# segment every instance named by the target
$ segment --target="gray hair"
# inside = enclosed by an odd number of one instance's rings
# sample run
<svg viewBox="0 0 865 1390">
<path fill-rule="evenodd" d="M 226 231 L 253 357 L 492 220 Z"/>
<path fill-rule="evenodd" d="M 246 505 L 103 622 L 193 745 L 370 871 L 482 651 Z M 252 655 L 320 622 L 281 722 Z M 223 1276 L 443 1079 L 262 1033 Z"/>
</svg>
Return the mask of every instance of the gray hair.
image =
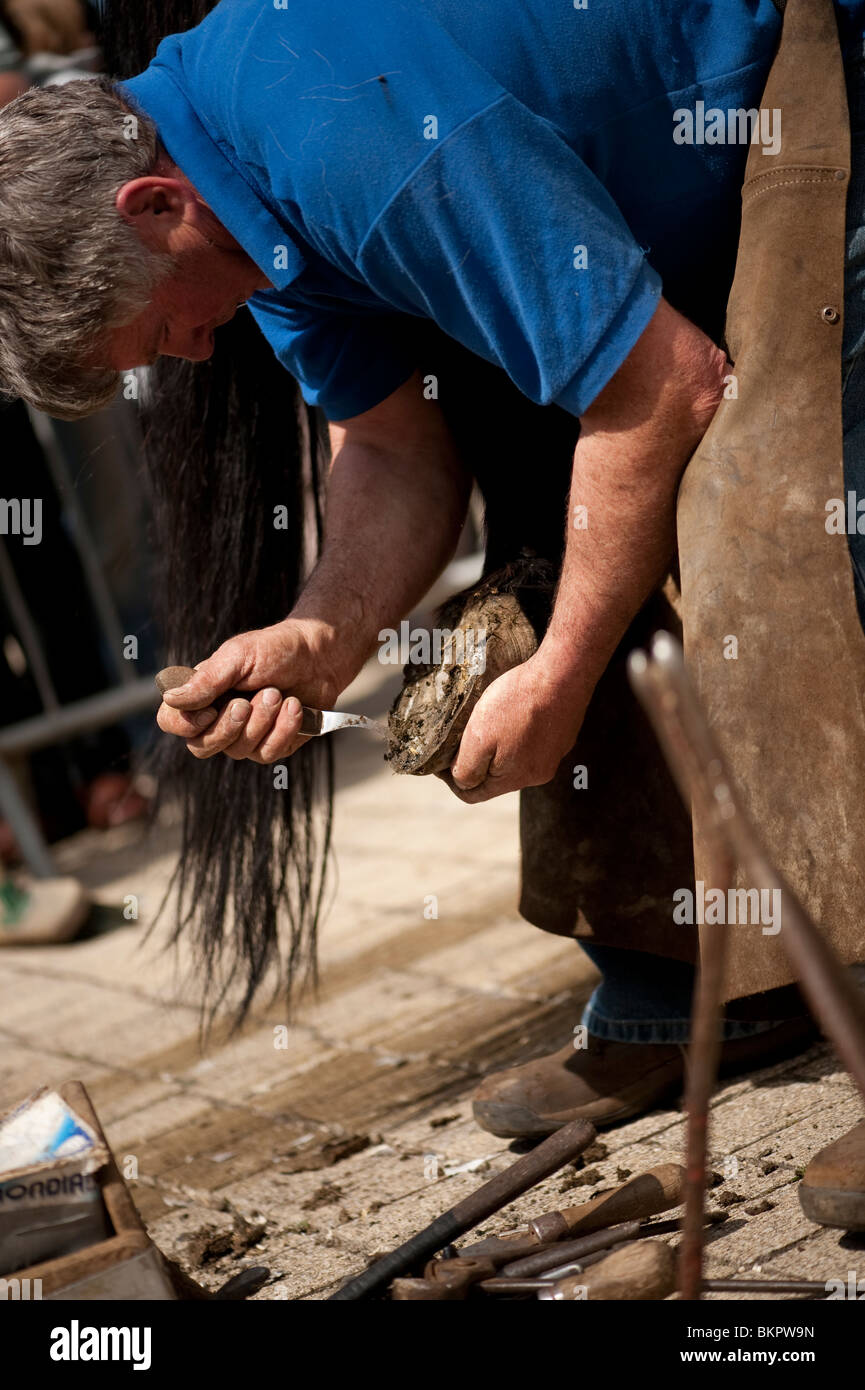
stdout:
<svg viewBox="0 0 865 1390">
<path fill-rule="evenodd" d="M 114 203 L 122 184 L 153 172 L 162 153 L 155 125 L 141 112 L 132 110 L 109 78 L 100 76 L 24 92 L 0 111 L 0 390 L 58 418 L 74 421 L 109 405 L 120 385 L 121 374 L 111 367 L 90 365 L 106 348 L 110 331 L 133 321 L 147 306 L 155 285 L 172 273 L 172 257 L 149 249 L 133 227 L 123 220 Z"/>
</svg>

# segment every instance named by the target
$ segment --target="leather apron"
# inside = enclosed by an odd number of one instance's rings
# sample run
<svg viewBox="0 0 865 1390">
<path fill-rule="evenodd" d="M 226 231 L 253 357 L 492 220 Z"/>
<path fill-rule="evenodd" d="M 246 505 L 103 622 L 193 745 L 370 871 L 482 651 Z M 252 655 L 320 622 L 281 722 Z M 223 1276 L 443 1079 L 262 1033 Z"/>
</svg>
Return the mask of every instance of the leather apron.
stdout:
<svg viewBox="0 0 865 1390">
<path fill-rule="evenodd" d="M 827 501 L 845 497 L 842 457 L 841 354 L 844 298 L 845 215 L 850 166 L 850 144 L 845 79 L 832 0 L 787 0 L 781 44 L 764 93 L 763 107 L 781 111 L 781 153 L 773 157 L 752 146 L 743 191 L 743 217 L 735 279 L 728 305 L 727 346 L 737 380 L 738 398 L 724 401 L 684 476 L 679 498 L 678 521 L 686 659 L 713 728 L 770 856 L 845 962 L 865 957 L 865 643 L 857 612 L 846 536 L 826 534 Z M 778 933 L 743 924 L 729 926 L 728 998 L 786 984 L 792 977 L 783 946 L 783 901 Z M 701 826 L 694 824 L 696 877 L 705 879 L 709 867 Z"/>
</svg>

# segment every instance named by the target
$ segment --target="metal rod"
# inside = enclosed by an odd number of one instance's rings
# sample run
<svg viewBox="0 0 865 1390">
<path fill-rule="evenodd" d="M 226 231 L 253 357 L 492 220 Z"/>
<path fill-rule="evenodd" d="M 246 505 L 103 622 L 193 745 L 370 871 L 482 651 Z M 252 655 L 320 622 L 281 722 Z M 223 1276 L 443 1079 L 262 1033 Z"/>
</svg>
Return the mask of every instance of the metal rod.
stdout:
<svg viewBox="0 0 865 1390">
<path fill-rule="evenodd" d="M 25 862 L 36 878 L 50 878 L 56 876 L 56 868 L 41 830 L 12 771 L 4 758 L 0 757 L 0 809 L 8 822 Z"/>
<path fill-rule="evenodd" d="M 122 657 L 123 633 L 117 608 L 104 574 L 83 508 L 71 479 L 62 447 L 49 417 L 32 407 L 27 407 L 33 431 L 42 447 L 47 464 L 65 511 L 68 525 L 80 560 L 85 581 L 101 625 L 109 662 L 121 684 L 130 686 L 136 679 L 132 665 Z"/>
<path fill-rule="evenodd" d="M 90 697 L 0 729 L 0 757 L 29 752 L 122 719 L 157 705 L 160 699 L 151 675 L 137 678 L 132 685 L 116 686 Z"/>
<path fill-rule="evenodd" d="M 685 800 L 699 816 L 713 878 L 724 880 L 731 864 L 737 862 L 752 888 L 781 890 L 784 907 L 784 946 L 795 968 L 798 982 L 823 1032 L 831 1040 L 865 1099 L 865 1003 L 828 943 L 784 879 L 774 870 L 746 813 L 684 667 L 681 645 L 666 633 L 656 634 L 649 657 L 638 651 L 629 658 L 629 673 L 634 689 L 645 706 Z M 700 1225 L 705 1191 L 705 1160 L 707 1107 L 717 1063 L 718 1034 L 709 1035 L 709 1015 L 715 997 L 720 1000 L 725 932 L 704 933 L 701 944 L 703 959 L 695 1017 L 694 1045 L 686 1097 L 688 1108 L 688 1194 L 681 1265 L 683 1297 L 699 1298 L 702 1263 L 702 1233 L 694 1228 L 699 1193 Z"/>
<path fill-rule="evenodd" d="M 41 638 L 19 583 L 5 544 L 0 541 L 0 584 L 28 662 L 28 666 L 44 708 L 49 711 L 59 708 L 59 701 L 44 651 Z"/>
<path fill-rule="evenodd" d="M 721 833 L 751 887 L 781 891 L 783 906 L 783 930 L 780 938 L 795 969 L 797 982 L 823 1032 L 832 1043 L 865 1099 L 865 1001 L 829 944 L 786 881 L 771 864 L 757 832 L 747 814 L 684 669 L 680 644 L 667 634 L 657 634 L 652 647 L 653 662 L 664 668 L 681 693 L 686 725 L 683 729 L 697 761 L 693 792 L 707 812 L 703 835 Z"/>
<path fill-rule="evenodd" d="M 633 1239 L 642 1234 L 651 1234 L 650 1229 L 642 1227 L 639 1220 L 624 1223 L 568 1241 L 561 1241 L 530 1255 L 506 1265 L 499 1271 L 503 1277 L 533 1277 L 566 1261 L 579 1259 L 600 1251 L 605 1251 L 618 1242 Z"/>
<path fill-rule="evenodd" d="M 813 1296 L 818 1295 L 828 1298 L 828 1292 L 825 1285 L 814 1281 L 790 1279 L 770 1279 L 766 1280 L 748 1279 L 716 1279 L 704 1281 L 703 1288 L 705 1292 L 801 1293 Z"/>
<path fill-rule="evenodd" d="M 686 1128 L 686 1165 L 685 1206 L 679 1264 L 680 1296 L 685 1300 L 699 1300 L 702 1277 L 710 1103 L 716 1085 L 720 1048 L 723 984 L 727 942 L 726 930 L 701 932 L 699 962 L 692 1004 L 689 1057 L 685 1088 Z M 711 810 L 695 747 L 689 738 L 686 726 L 689 692 L 684 667 L 660 637 L 654 640 L 650 660 L 642 653 L 634 653 L 629 661 L 630 680 L 652 723 L 686 804 L 695 803 L 708 823 L 708 884 L 726 894 L 733 881 L 734 866 L 728 845 Z"/>
</svg>

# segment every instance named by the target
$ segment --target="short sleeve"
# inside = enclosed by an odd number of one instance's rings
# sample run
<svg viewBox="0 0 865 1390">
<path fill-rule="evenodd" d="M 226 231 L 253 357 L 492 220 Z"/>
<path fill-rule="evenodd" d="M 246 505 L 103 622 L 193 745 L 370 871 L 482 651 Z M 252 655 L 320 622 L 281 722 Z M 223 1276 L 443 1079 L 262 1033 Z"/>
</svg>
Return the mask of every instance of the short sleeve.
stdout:
<svg viewBox="0 0 865 1390">
<path fill-rule="evenodd" d="M 395 310 L 426 316 L 470 350 L 504 369 L 518 388 L 535 403 L 556 403 L 579 416 L 616 372 L 652 318 L 661 293 L 660 281 L 602 183 L 550 124 L 507 94 L 453 132 L 430 154 L 385 206 L 358 250 L 358 268 L 366 284 Z"/>
<path fill-rule="evenodd" d="M 337 422 L 358 415 L 384 400 L 410 377 L 416 365 L 410 327 L 399 314 L 365 314 L 354 310 L 353 306 L 315 306 L 291 302 L 279 295 L 263 291 L 252 296 L 247 304 L 282 365 L 295 377 L 308 404 L 320 407 L 328 418 Z"/>
</svg>

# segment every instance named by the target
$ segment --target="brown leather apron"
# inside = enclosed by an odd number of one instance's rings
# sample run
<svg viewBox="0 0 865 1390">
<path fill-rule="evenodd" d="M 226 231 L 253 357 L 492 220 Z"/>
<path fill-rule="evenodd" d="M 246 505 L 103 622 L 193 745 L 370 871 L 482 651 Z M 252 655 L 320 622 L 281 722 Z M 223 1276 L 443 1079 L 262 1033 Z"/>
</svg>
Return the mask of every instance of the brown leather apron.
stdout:
<svg viewBox="0 0 865 1390">
<path fill-rule="evenodd" d="M 845 81 L 832 0 L 787 0 L 782 40 L 764 95 L 762 107 L 781 110 L 782 148 L 776 157 L 751 149 L 743 192 L 743 219 L 735 278 L 728 306 L 727 343 L 738 384 L 738 398 L 724 401 L 686 472 L 680 493 L 678 519 L 686 658 L 713 727 L 771 857 L 846 962 L 865 957 L 865 642 L 857 615 L 846 536 L 826 532 L 827 500 L 845 497 L 842 463 L 841 356 L 844 291 L 845 209 L 851 163 Z M 793 978 L 783 948 L 783 901 L 780 933 L 766 935 L 760 925 L 731 926 L 727 998 L 784 984 Z M 709 871 L 702 826 L 695 823 L 696 878 Z"/>
</svg>

